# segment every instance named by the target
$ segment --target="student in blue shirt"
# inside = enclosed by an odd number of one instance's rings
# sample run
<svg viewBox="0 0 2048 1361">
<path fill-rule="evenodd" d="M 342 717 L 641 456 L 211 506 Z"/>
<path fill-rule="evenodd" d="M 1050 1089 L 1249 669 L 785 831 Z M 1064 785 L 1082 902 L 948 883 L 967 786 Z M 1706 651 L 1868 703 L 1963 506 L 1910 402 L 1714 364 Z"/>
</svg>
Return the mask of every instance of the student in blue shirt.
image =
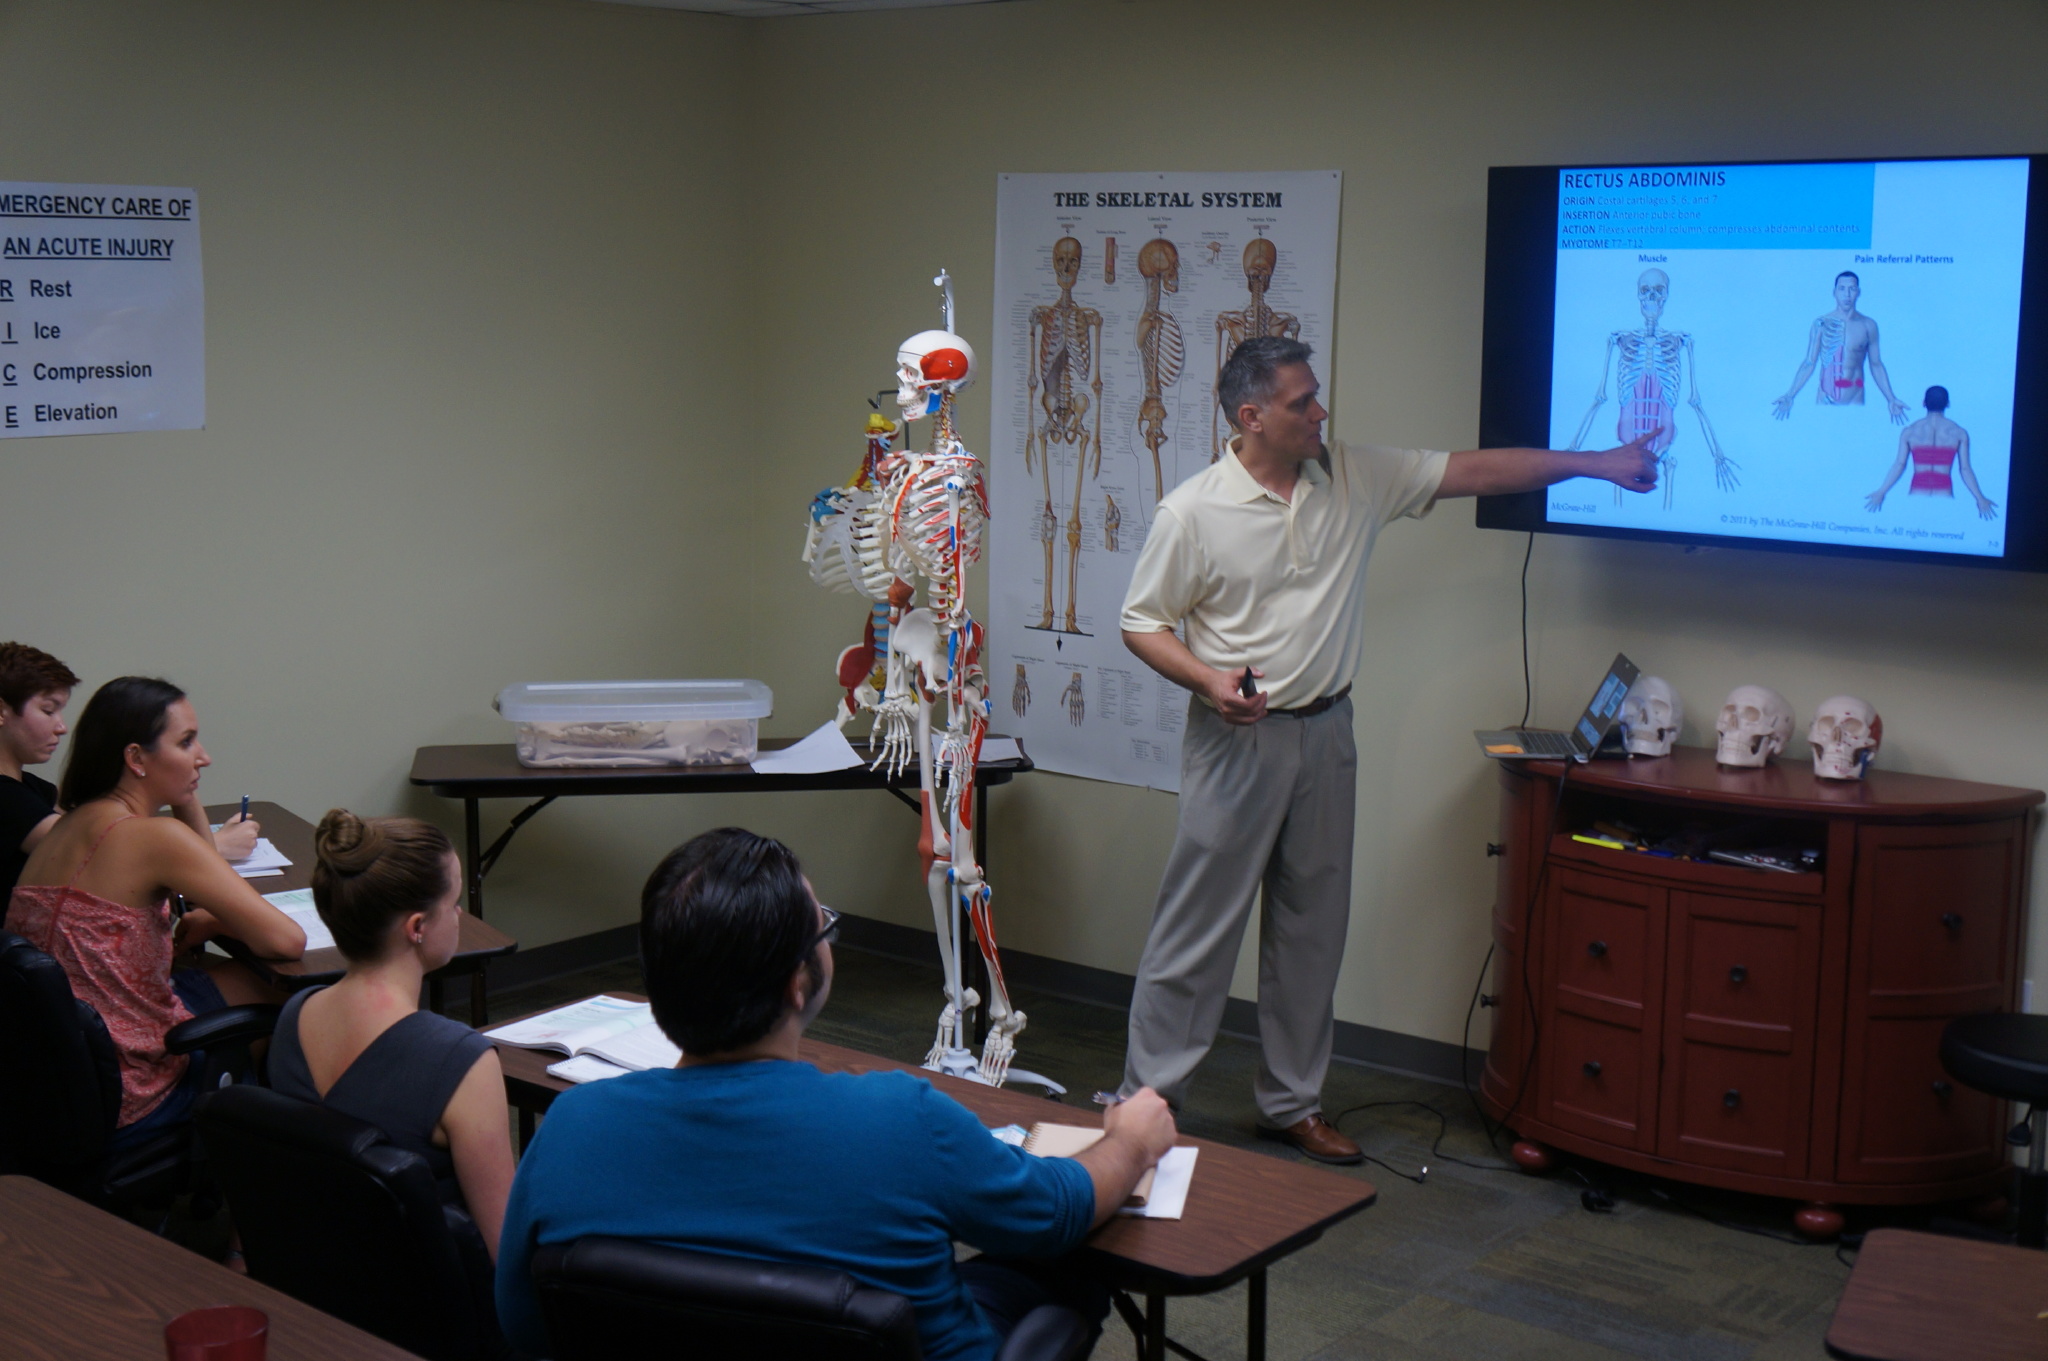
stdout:
<svg viewBox="0 0 2048 1361">
<path fill-rule="evenodd" d="M 1106 1113 L 1107 1136 L 1076 1159 L 1038 1158 L 997 1141 L 971 1112 L 910 1073 L 826 1074 L 799 1059 L 798 1040 L 831 989 L 833 914 L 819 906 L 792 853 L 775 841 L 730 827 L 701 835 L 667 856 L 644 887 L 640 943 L 647 989 L 658 1025 L 686 1054 L 679 1065 L 586 1084 L 560 1096 L 521 1162 L 506 1212 L 497 1271 L 497 1303 L 508 1341 L 539 1356 L 551 1351 L 529 1273 L 535 1249 L 595 1234 L 636 1238 L 725 1255 L 835 1267 L 913 1303 L 924 1355 L 932 1361 L 989 1361 L 1022 1314 L 1047 1301 L 1076 1307 L 1097 1329 L 1108 1311 L 1106 1290 L 1047 1258 L 1067 1252 L 1111 1215 L 1177 1136 L 1169 1110 L 1146 1089 Z M 988 1255 L 956 1265 L 956 1239 Z"/>
</svg>

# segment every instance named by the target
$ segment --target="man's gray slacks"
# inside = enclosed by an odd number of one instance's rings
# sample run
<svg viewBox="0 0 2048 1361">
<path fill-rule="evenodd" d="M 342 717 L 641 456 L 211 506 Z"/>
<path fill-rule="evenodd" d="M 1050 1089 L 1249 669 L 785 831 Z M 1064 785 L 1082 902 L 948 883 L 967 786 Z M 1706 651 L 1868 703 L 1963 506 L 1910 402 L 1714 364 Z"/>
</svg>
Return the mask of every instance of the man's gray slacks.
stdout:
<svg viewBox="0 0 2048 1361">
<path fill-rule="evenodd" d="M 1219 1028 L 1242 935 L 1262 885 L 1266 896 L 1260 929 L 1258 1012 L 1262 1059 L 1254 1094 L 1262 1121 L 1282 1128 L 1316 1112 L 1332 1049 L 1334 989 L 1349 919 L 1357 763 L 1349 698 L 1312 718 L 1269 717 L 1251 726 L 1228 725 L 1206 703 L 1190 699 L 1176 840 L 1168 858 L 1132 1002 L 1123 1093 L 1150 1085 L 1177 1106 Z"/>
</svg>

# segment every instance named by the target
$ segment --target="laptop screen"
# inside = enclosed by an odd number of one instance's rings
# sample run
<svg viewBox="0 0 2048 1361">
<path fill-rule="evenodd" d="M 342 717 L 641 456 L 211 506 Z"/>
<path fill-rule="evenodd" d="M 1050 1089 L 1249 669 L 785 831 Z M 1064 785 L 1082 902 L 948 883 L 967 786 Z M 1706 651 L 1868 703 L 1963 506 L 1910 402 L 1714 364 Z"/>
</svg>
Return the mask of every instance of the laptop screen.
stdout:
<svg viewBox="0 0 2048 1361">
<path fill-rule="evenodd" d="M 1576 733 L 1589 752 L 1598 748 L 1617 718 L 1628 692 L 1640 672 L 1624 655 L 1618 654 L 1576 726 Z"/>
</svg>

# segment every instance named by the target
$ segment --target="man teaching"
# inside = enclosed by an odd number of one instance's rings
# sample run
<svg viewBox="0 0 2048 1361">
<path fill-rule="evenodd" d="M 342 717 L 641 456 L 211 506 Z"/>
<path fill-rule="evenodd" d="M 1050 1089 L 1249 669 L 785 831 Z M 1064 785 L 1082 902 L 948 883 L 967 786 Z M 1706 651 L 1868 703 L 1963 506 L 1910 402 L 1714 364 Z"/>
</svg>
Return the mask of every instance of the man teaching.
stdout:
<svg viewBox="0 0 2048 1361">
<path fill-rule="evenodd" d="M 1218 377 L 1218 399 L 1234 433 L 1225 456 L 1166 495 L 1136 566 L 1120 622 L 1126 644 L 1145 664 L 1190 692 L 1176 837 L 1165 868 L 1131 1007 L 1123 1094 L 1151 1087 L 1177 1107 L 1218 1029 L 1242 933 L 1263 884 L 1258 1007 L 1262 1060 L 1255 1087 L 1261 1132 L 1323 1162 L 1352 1163 L 1364 1154 L 1321 1115 L 1320 1091 L 1332 1050 L 1334 990 L 1350 915 L 1356 762 L 1349 689 L 1362 655 L 1365 566 L 1378 531 L 1399 516 L 1421 517 L 1441 498 L 1526 492 L 1574 477 L 1595 477 L 1640 494 L 1656 487 L 1655 431 L 1605 452 L 1502 449 L 1447 453 L 1327 444 L 1309 345 L 1283 337 L 1258 337 L 1241 344 Z"/>
</svg>

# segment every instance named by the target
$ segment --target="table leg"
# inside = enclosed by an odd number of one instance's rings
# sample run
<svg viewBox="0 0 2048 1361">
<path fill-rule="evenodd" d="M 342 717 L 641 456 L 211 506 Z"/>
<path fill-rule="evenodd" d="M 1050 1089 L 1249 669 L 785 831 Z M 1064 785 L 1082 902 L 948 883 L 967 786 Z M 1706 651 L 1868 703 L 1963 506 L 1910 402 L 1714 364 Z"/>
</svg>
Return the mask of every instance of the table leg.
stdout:
<svg viewBox="0 0 2048 1361">
<path fill-rule="evenodd" d="M 464 802 L 465 836 L 465 866 L 467 874 L 467 909 L 479 919 L 483 920 L 483 907 L 480 816 L 479 799 L 467 797 Z"/>
<path fill-rule="evenodd" d="M 522 1154 L 530 1142 L 535 1132 L 536 1124 L 535 1114 L 531 1107 L 522 1105 L 517 1110 L 518 1146 L 516 1151 Z"/>
<path fill-rule="evenodd" d="M 1267 1326 L 1267 1273 L 1263 1269 L 1252 1273 L 1248 1278 L 1247 1325 L 1247 1361 L 1265 1361 Z"/>
<path fill-rule="evenodd" d="M 437 1015 L 441 1014 L 445 1005 L 444 980 L 440 973 L 437 971 L 427 977 L 427 1009 Z"/>
<path fill-rule="evenodd" d="M 480 964 L 470 974 L 470 1023 L 473 1028 L 482 1029 L 488 1021 L 486 986 L 487 980 L 484 966 Z"/>
<path fill-rule="evenodd" d="M 1153 1294 L 1146 1297 L 1146 1332 L 1143 1341 L 1141 1361 L 1166 1361 L 1167 1353 L 1166 1314 L 1166 1296 Z"/>
</svg>

